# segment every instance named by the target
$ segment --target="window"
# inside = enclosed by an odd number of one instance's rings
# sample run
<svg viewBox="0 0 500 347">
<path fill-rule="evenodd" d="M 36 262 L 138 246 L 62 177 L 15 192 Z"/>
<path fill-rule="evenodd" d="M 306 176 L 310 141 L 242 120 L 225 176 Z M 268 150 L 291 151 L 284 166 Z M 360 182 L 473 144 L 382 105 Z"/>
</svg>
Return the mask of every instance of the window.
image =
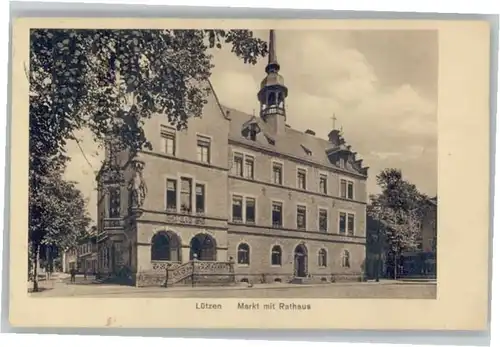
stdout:
<svg viewBox="0 0 500 347">
<path fill-rule="evenodd" d="M 233 174 L 238 176 L 243 177 L 243 155 L 239 154 L 234 154 L 233 159 Z"/>
<path fill-rule="evenodd" d="M 244 170 L 245 178 L 253 179 L 254 177 L 254 160 L 252 157 L 248 157 L 246 158 L 245 159 L 245 168 Z"/>
<path fill-rule="evenodd" d="M 192 180 L 188 178 L 181 178 L 181 212 L 184 213 L 191 213 L 192 209 Z"/>
<path fill-rule="evenodd" d="M 175 155 L 176 150 L 175 141 L 175 133 L 173 130 L 167 129 L 162 129 L 161 131 L 162 143 L 162 151 L 169 155 Z"/>
<path fill-rule="evenodd" d="M 246 211 L 246 223 L 249 223 L 254 224 L 255 222 L 255 199 L 253 198 L 246 198 L 246 207 L 245 205 Z"/>
<path fill-rule="evenodd" d="M 318 253 L 318 266 L 321 267 L 326 267 L 327 265 L 327 253 L 325 249 L 320 249 Z"/>
<path fill-rule="evenodd" d="M 206 138 L 207 137 L 198 136 L 197 145 L 197 157 L 198 161 L 205 163 L 209 163 L 210 161 L 210 139 Z"/>
<path fill-rule="evenodd" d="M 243 213 L 242 203 L 243 205 L 243 198 L 240 196 L 233 196 L 232 205 L 232 218 L 233 222 L 242 222 L 243 218 L 242 211 Z"/>
<path fill-rule="evenodd" d="M 167 179 L 167 183 L 166 202 L 166 209 L 169 211 L 176 211 L 177 209 L 177 181 L 172 179 Z"/>
<path fill-rule="evenodd" d="M 346 232 L 346 213 L 342 212 L 340 212 L 339 215 L 339 234 L 345 234 Z"/>
<path fill-rule="evenodd" d="M 276 184 L 281 185 L 283 184 L 283 180 L 282 173 L 283 165 L 279 163 L 273 163 L 273 183 Z"/>
<path fill-rule="evenodd" d="M 347 229 L 348 235 L 354 235 L 354 221 L 355 219 L 354 214 L 348 214 Z"/>
<path fill-rule="evenodd" d="M 120 192 L 119 188 L 115 187 L 109 189 L 109 218 L 119 218 L 120 216 Z"/>
<path fill-rule="evenodd" d="M 327 232 L 328 226 L 328 221 L 327 210 L 325 209 L 320 209 L 319 212 L 319 230 L 322 232 Z"/>
<path fill-rule="evenodd" d="M 327 176 L 323 174 L 320 174 L 319 187 L 319 192 L 326 195 L 327 193 Z"/>
<path fill-rule="evenodd" d="M 298 169 L 297 172 L 297 187 L 300 189 L 306 189 L 306 171 L 303 169 Z"/>
<path fill-rule="evenodd" d="M 272 221 L 273 227 L 282 227 L 282 203 L 278 202 L 273 202 L 272 205 Z"/>
<path fill-rule="evenodd" d="M 306 229 L 306 207 L 304 206 L 297 206 L 297 228 L 300 229 Z"/>
<path fill-rule="evenodd" d="M 151 242 L 151 260 L 156 261 L 179 261 L 180 259 L 181 248 L 179 239 L 176 235 L 169 232 L 165 232 L 161 231 L 154 235 Z"/>
<path fill-rule="evenodd" d="M 196 184 L 196 213 L 204 213 L 205 211 L 205 186 L 202 184 Z"/>
<path fill-rule="evenodd" d="M 276 245 L 274 246 L 273 247 L 271 253 L 271 265 L 276 266 L 281 266 L 282 264 L 282 251 L 280 246 Z"/>
<path fill-rule="evenodd" d="M 345 268 L 350 268 L 350 255 L 349 251 L 345 250 L 343 250 L 342 257 L 342 267 Z"/>
<path fill-rule="evenodd" d="M 245 265 L 249 265 L 250 263 L 250 250 L 248 244 L 243 243 L 238 246 L 237 255 L 237 260 L 238 264 Z"/>
<path fill-rule="evenodd" d="M 352 181 L 344 180 L 346 179 L 341 179 L 341 185 L 340 183 L 341 191 L 341 196 L 342 198 L 351 199 L 351 200 L 354 199 L 354 184 Z"/>
</svg>

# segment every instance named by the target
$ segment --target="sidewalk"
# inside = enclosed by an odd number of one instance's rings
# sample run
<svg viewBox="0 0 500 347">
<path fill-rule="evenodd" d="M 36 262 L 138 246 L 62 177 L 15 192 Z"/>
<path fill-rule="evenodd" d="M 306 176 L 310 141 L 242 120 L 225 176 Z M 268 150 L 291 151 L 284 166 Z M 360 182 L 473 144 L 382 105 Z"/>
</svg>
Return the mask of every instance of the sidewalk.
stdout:
<svg viewBox="0 0 500 347">
<path fill-rule="evenodd" d="M 49 288 L 45 289 L 46 295 L 53 296 L 72 296 L 125 294 L 154 293 L 170 293 L 216 292 L 226 291 L 230 292 L 239 291 L 266 290 L 272 290 L 316 288 L 329 288 L 364 287 L 377 287 L 389 285 L 405 286 L 426 285 L 435 285 L 432 283 L 410 283 L 402 281 L 387 280 L 364 282 L 327 283 L 313 284 L 299 284 L 277 283 L 255 284 L 251 286 L 245 283 L 238 283 L 234 285 L 221 287 L 215 286 L 197 286 L 193 287 L 189 286 L 159 287 L 135 287 L 131 286 L 108 284 L 78 283 L 70 283 L 66 280 L 54 280 Z M 44 295 L 42 290 L 40 293 L 34 293 L 34 295 Z"/>
</svg>

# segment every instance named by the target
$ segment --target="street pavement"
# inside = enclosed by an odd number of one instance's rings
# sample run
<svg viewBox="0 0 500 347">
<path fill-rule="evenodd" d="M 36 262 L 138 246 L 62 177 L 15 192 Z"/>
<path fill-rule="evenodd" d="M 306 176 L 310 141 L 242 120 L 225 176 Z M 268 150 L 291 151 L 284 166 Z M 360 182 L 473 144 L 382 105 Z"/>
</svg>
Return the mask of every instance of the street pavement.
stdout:
<svg viewBox="0 0 500 347">
<path fill-rule="evenodd" d="M 70 283 L 69 278 L 55 280 L 45 286 L 41 281 L 40 286 L 45 289 L 38 293 L 30 293 L 34 297 L 101 297 L 114 298 L 126 297 L 149 298 L 153 297 L 164 298 L 396 298 L 419 299 L 436 299 L 436 284 L 428 282 L 408 282 L 384 280 L 380 282 L 368 282 L 321 284 L 312 285 L 300 284 L 255 284 L 252 288 L 245 285 L 237 285 L 230 287 L 179 287 L 165 288 L 157 287 L 139 288 L 128 286 L 95 283 L 94 279 L 90 278 L 77 277 L 76 283 Z"/>
</svg>

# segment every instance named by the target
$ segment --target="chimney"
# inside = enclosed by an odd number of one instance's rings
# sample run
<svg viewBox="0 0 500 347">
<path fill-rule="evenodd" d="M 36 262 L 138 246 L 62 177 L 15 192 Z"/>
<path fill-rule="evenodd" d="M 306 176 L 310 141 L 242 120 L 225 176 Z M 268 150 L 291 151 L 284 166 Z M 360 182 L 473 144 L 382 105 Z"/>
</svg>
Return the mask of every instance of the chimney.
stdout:
<svg viewBox="0 0 500 347">
<path fill-rule="evenodd" d="M 316 134 L 313 130 L 309 129 L 308 129 L 304 132 L 307 134 L 315 136 Z"/>
</svg>

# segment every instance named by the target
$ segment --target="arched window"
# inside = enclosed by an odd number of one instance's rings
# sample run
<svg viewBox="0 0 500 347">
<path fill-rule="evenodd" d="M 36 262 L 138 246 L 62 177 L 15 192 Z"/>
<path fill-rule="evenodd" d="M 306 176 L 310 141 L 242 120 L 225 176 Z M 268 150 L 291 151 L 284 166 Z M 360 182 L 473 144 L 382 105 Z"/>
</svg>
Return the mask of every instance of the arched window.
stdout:
<svg viewBox="0 0 500 347">
<path fill-rule="evenodd" d="M 180 261 L 180 244 L 179 240 L 176 235 L 170 232 L 159 232 L 153 236 L 151 246 L 151 260 L 156 261 Z"/>
<path fill-rule="evenodd" d="M 193 237 L 190 243 L 190 260 L 194 260 L 195 254 L 197 260 L 206 261 L 216 261 L 216 243 L 215 239 L 211 236 L 207 234 L 198 234 L 194 237 Z"/>
<path fill-rule="evenodd" d="M 282 264 L 282 251 L 280 246 L 276 245 L 274 246 L 273 247 L 271 253 L 271 264 L 277 266 L 281 266 Z"/>
<path fill-rule="evenodd" d="M 237 255 L 237 260 L 238 264 L 244 264 L 249 265 L 250 261 L 250 250 L 248 244 L 244 243 L 243 243 L 238 246 Z"/>
<path fill-rule="evenodd" d="M 318 253 L 318 266 L 321 267 L 326 267 L 327 265 L 327 253 L 325 249 L 320 249 Z"/>
<path fill-rule="evenodd" d="M 345 250 L 344 249 L 342 256 L 342 267 L 347 268 L 351 267 L 350 266 L 350 255 L 349 251 Z"/>
</svg>

